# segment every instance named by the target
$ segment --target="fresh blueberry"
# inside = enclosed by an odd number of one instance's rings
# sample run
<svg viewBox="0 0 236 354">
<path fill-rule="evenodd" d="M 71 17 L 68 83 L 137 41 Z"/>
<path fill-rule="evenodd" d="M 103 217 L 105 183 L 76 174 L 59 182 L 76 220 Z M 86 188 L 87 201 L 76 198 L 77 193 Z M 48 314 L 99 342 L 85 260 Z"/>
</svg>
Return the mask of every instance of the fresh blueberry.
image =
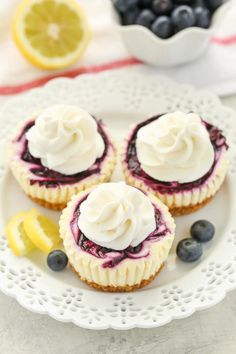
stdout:
<svg viewBox="0 0 236 354">
<path fill-rule="evenodd" d="M 165 39 L 171 36 L 172 32 L 172 24 L 170 18 L 166 16 L 159 16 L 154 22 L 151 27 L 152 32 L 159 37 L 163 39 Z"/>
<path fill-rule="evenodd" d="M 196 21 L 194 12 L 193 12 L 192 8 L 186 5 L 181 5 L 174 9 L 174 10 L 171 15 L 172 24 L 173 24 L 175 31 L 176 32 L 195 25 L 195 21 Z"/>
<path fill-rule="evenodd" d="M 143 9 L 139 15 L 136 20 L 136 24 L 138 24 L 144 26 L 148 28 L 150 28 L 152 24 L 156 18 L 155 14 L 150 10 L 149 9 L 145 9 L 144 11 Z"/>
<path fill-rule="evenodd" d="M 131 12 L 133 7 L 138 5 L 139 0 L 126 0 L 127 6 L 127 10 L 130 9 L 131 9 Z"/>
<path fill-rule="evenodd" d="M 193 2 L 193 0 L 174 0 L 174 3 L 177 5 L 187 5 L 192 6 Z"/>
<path fill-rule="evenodd" d="M 172 10 L 173 6 L 172 0 L 153 0 L 152 5 L 152 9 L 153 11 L 157 16 L 162 15 L 168 14 Z"/>
<path fill-rule="evenodd" d="M 210 10 L 213 12 L 220 6 L 223 4 L 223 0 L 206 0 L 206 2 Z"/>
<path fill-rule="evenodd" d="M 67 265 L 68 261 L 68 258 L 66 254 L 61 250 L 54 250 L 48 254 L 47 261 L 47 263 L 50 269 L 51 269 L 54 271 L 60 271 L 64 269 Z"/>
<path fill-rule="evenodd" d="M 140 10 L 136 5 L 135 7 L 134 7 L 130 10 L 129 10 L 123 14 L 122 19 L 122 24 L 125 25 L 131 25 L 135 23 L 138 16 L 139 16 Z"/>
<path fill-rule="evenodd" d="M 178 243 L 176 253 L 177 251 L 177 256 L 184 262 L 193 262 L 198 260 L 202 255 L 203 251 L 201 243 L 200 243 L 194 239 L 188 238 L 182 240 Z"/>
<path fill-rule="evenodd" d="M 194 0 L 193 5 L 192 7 L 194 8 L 201 7 L 205 7 L 203 8 L 207 7 L 207 3 L 206 0 Z"/>
<path fill-rule="evenodd" d="M 198 241 L 201 242 L 207 242 L 211 240 L 214 236 L 215 232 L 215 228 L 213 225 L 213 224 L 206 220 L 199 220 L 192 225 L 190 232 L 192 237 Z"/>
<path fill-rule="evenodd" d="M 141 8 L 150 8 L 153 0 L 139 0 L 139 3 L 138 3 Z"/>
<path fill-rule="evenodd" d="M 207 8 L 201 7 L 196 7 L 194 10 L 194 11 L 196 18 L 196 26 L 204 28 L 208 28 L 210 25 L 210 12 Z"/>
<path fill-rule="evenodd" d="M 113 3 L 115 7 L 119 12 L 123 13 L 130 9 L 134 6 L 137 5 L 138 1 L 139 0 L 112 0 Z"/>
</svg>

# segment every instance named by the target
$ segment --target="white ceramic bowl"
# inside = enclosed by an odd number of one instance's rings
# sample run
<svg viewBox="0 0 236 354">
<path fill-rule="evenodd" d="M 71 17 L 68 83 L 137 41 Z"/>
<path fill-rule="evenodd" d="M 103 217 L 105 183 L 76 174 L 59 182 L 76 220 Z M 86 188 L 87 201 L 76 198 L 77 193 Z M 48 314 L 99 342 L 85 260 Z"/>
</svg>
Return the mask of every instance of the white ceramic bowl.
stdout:
<svg viewBox="0 0 236 354">
<path fill-rule="evenodd" d="M 197 27 L 193 27 L 182 30 L 168 39 L 161 39 L 156 36 L 148 29 L 139 25 L 122 26 L 119 22 L 119 17 L 114 8 L 113 10 L 113 16 L 118 26 L 119 31 L 128 50 L 132 56 L 142 61 L 152 65 L 167 67 L 179 65 L 192 61 L 200 56 L 207 48 L 210 42 L 210 38 L 221 21 L 224 14 L 229 4 L 226 3 L 219 8 L 213 15 L 210 28 L 206 29 Z"/>
</svg>

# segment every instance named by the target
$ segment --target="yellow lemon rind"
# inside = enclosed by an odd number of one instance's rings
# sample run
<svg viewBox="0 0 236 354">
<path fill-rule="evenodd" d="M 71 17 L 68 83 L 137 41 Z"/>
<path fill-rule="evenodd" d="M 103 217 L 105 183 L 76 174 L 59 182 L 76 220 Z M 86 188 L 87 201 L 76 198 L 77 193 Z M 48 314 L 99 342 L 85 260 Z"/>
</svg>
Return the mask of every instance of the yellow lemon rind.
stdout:
<svg viewBox="0 0 236 354">
<path fill-rule="evenodd" d="M 47 70 L 64 68 L 76 62 L 83 54 L 92 37 L 92 32 L 89 25 L 85 14 L 82 8 L 79 3 L 74 0 L 70 0 L 70 3 L 64 0 L 65 4 L 73 8 L 79 16 L 84 28 L 85 28 L 83 40 L 80 43 L 76 51 L 72 52 L 73 55 L 66 56 L 57 58 L 57 61 L 51 59 L 45 56 L 39 54 L 30 44 L 25 38 L 20 27 L 28 8 L 33 4 L 32 0 L 23 0 L 18 6 L 13 20 L 12 27 L 12 32 L 13 38 L 16 44 L 23 56 L 31 62 L 35 66 Z"/>
</svg>

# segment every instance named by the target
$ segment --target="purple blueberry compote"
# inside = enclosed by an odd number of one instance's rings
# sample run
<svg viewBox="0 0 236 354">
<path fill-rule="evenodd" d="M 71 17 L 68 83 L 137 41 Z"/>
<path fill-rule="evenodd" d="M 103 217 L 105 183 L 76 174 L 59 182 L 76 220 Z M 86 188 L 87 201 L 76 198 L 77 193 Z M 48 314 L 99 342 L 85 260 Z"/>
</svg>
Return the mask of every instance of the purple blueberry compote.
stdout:
<svg viewBox="0 0 236 354">
<path fill-rule="evenodd" d="M 28 142 L 26 138 L 26 134 L 29 129 L 36 123 L 32 120 L 26 124 L 22 131 L 15 141 L 19 144 L 22 144 L 22 148 L 20 158 L 25 162 L 29 164 L 29 171 L 36 177 L 30 180 L 31 185 L 36 183 L 42 186 L 46 186 L 47 188 L 60 186 L 58 185 L 72 184 L 76 183 L 94 174 L 99 174 L 101 170 L 101 165 L 105 158 L 107 154 L 108 148 L 111 144 L 106 133 L 104 132 L 102 121 L 96 119 L 98 130 L 103 139 L 105 144 L 105 148 L 102 157 L 98 158 L 92 166 L 88 169 L 82 172 L 76 174 L 70 175 L 64 175 L 58 172 L 51 170 L 46 167 L 42 165 L 41 160 L 32 156 L 28 148 Z"/>
<path fill-rule="evenodd" d="M 150 188 L 161 193 L 169 193 L 169 194 L 181 191 L 187 191 L 200 186 L 210 177 L 221 155 L 222 149 L 229 149 L 225 138 L 222 134 L 221 130 L 214 126 L 209 123 L 202 121 L 206 128 L 209 134 L 210 139 L 213 147 L 215 156 L 213 165 L 207 173 L 202 177 L 197 180 L 191 182 L 185 183 L 180 183 L 176 181 L 170 182 L 165 182 L 157 180 L 146 174 L 142 168 L 137 156 L 136 148 L 136 144 L 137 134 L 139 129 L 152 122 L 158 119 L 163 114 L 155 116 L 137 125 L 131 135 L 128 142 L 128 147 L 126 153 L 125 161 L 129 170 L 133 177 L 140 179 Z"/>
<path fill-rule="evenodd" d="M 70 225 L 71 231 L 77 245 L 85 252 L 89 253 L 97 258 L 104 259 L 104 263 L 102 265 L 103 268 L 113 268 L 125 259 L 138 259 L 149 256 L 149 247 L 147 247 L 147 243 L 152 242 L 157 242 L 167 235 L 166 234 L 170 232 L 167 226 L 159 209 L 158 210 L 154 204 L 155 212 L 156 228 L 145 240 L 135 247 L 129 246 L 125 250 L 117 251 L 97 245 L 92 241 L 87 238 L 81 231 L 78 226 L 78 221 L 80 214 L 80 206 L 83 201 L 87 198 L 87 195 L 84 199 L 80 200 L 75 208 L 72 219 Z"/>
</svg>

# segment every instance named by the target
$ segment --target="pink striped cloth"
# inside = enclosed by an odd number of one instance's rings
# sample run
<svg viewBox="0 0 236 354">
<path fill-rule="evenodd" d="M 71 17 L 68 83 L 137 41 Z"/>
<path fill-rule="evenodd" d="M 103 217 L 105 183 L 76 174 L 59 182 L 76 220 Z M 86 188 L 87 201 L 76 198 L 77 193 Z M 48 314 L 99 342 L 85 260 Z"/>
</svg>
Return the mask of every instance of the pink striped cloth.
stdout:
<svg viewBox="0 0 236 354">
<path fill-rule="evenodd" d="M 109 70 L 139 63 L 138 61 L 130 57 L 121 40 L 114 24 L 111 12 L 110 0 L 78 0 L 84 7 L 94 32 L 93 40 L 83 58 L 75 65 L 68 70 L 48 72 L 34 67 L 21 56 L 12 39 L 10 28 L 13 14 L 19 0 L 0 0 L 0 95 L 13 95 L 43 84 L 53 78 L 61 76 L 74 77 L 80 74 L 91 72 L 98 72 L 104 70 Z M 189 64 L 181 66 L 166 69 L 156 68 L 157 73 L 164 74 L 180 82 L 192 84 L 199 88 L 209 89 L 220 95 L 225 95 L 236 93 L 236 0 L 231 0 L 230 8 L 221 23 L 218 27 L 212 39 L 208 50 L 201 58 Z"/>
</svg>

